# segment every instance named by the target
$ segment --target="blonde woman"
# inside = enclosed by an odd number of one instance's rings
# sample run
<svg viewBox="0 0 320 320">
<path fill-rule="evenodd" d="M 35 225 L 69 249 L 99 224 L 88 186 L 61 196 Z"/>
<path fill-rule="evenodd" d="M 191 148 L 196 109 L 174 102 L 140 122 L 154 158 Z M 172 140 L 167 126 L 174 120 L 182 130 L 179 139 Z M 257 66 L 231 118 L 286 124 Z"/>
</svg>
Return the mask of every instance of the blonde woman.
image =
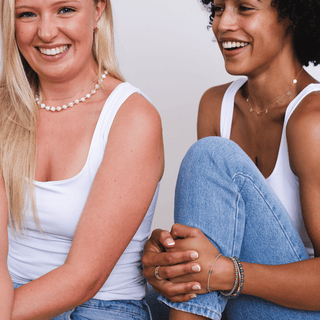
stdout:
<svg viewBox="0 0 320 320">
<path fill-rule="evenodd" d="M 0 300 L 1 319 L 149 319 L 149 311 L 144 301 L 145 287 L 140 261 L 144 244 L 149 234 L 159 183 L 163 170 L 163 150 L 160 118 L 156 110 L 140 91 L 124 81 L 117 69 L 113 52 L 112 14 L 110 0 L 3 0 L 1 4 L 2 64 L 0 102 L 0 157 L 1 179 L 0 193 L 1 239 L 1 276 L 2 284 Z M 8 253 L 8 269 L 5 265 Z M 9 272 L 14 284 L 13 290 Z"/>
</svg>

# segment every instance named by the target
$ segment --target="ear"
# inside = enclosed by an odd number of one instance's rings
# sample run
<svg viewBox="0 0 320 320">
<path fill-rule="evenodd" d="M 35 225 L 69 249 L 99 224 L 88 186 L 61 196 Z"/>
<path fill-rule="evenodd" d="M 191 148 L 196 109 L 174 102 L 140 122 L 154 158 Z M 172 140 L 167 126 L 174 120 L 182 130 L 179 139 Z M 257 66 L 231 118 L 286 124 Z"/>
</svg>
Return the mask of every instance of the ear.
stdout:
<svg viewBox="0 0 320 320">
<path fill-rule="evenodd" d="M 97 4 L 95 5 L 94 12 L 94 19 L 95 25 L 97 24 L 106 7 L 106 1 L 104 0 L 98 0 Z"/>
</svg>

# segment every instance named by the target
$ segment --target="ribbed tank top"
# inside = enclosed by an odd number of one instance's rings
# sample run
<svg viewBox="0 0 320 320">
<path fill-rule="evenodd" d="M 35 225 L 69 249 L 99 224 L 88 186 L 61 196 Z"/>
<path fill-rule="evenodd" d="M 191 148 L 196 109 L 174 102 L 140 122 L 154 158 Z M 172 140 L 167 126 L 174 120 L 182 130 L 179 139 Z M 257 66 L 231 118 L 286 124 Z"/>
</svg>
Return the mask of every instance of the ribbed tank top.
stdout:
<svg viewBox="0 0 320 320">
<path fill-rule="evenodd" d="M 25 284 L 41 276 L 62 265 L 65 261 L 69 251 L 77 225 L 91 188 L 94 179 L 103 157 L 111 125 L 118 110 L 128 97 L 137 92 L 143 95 L 140 90 L 127 83 L 122 83 L 115 88 L 106 101 L 104 105 L 95 128 L 86 162 L 83 168 L 76 176 L 62 181 L 34 182 L 35 190 L 35 197 L 42 233 L 38 229 L 33 218 L 32 210 L 28 207 L 26 215 L 26 235 L 14 237 L 10 228 L 8 229 L 9 240 L 8 266 L 13 282 Z M 138 230 L 117 263 L 103 286 L 94 298 L 102 300 L 138 300 L 144 298 L 146 291 L 145 280 L 142 274 L 141 258 L 143 251 L 144 245 L 150 234 L 150 230 L 158 194 L 159 183 L 150 206 Z"/>
<path fill-rule="evenodd" d="M 314 253 L 313 247 L 304 225 L 301 209 L 299 189 L 299 179 L 292 171 L 290 166 L 287 142 L 286 133 L 286 127 L 291 115 L 302 100 L 305 97 L 311 92 L 320 91 L 320 84 L 310 84 L 299 93 L 291 102 L 287 108 L 283 126 L 281 140 L 276 163 L 273 171 L 266 181 L 271 187 L 277 195 L 286 209 L 303 242 L 310 257 L 313 257 Z M 231 84 L 226 91 L 222 101 L 220 123 L 220 128 L 221 136 L 230 140 L 230 136 L 234 109 L 234 101 L 236 93 L 244 84 L 248 80 L 245 78 L 240 78 Z"/>
</svg>

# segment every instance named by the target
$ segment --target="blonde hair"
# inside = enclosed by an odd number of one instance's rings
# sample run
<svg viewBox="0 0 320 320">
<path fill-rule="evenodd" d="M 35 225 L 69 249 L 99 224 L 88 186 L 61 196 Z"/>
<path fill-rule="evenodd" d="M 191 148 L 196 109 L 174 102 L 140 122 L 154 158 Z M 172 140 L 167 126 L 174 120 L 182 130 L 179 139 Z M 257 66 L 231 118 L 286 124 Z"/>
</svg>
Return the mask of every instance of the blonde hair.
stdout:
<svg viewBox="0 0 320 320">
<path fill-rule="evenodd" d="M 38 108 L 34 98 L 39 86 L 38 77 L 20 53 L 15 38 L 15 0 L 2 0 L 0 8 L 0 21 L 2 48 L 2 60 L 0 82 L 0 172 L 4 181 L 8 205 L 9 225 L 19 233 L 24 225 L 24 211 L 29 204 L 25 199 L 30 199 L 36 223 L 39 226 L 34 199 L 33 186 L 36 164 L 36 132 Z M 106 0 L 106 7 L 98 23 L 100 30 L 94 36 L 92 51 L 99 68 L 99 74 L 103 68 L 117 79 L 123 80 L 116 63 L 114 52 L 114 45 L 112 12 L 110 0 Z M 96 4 L 100 1 L 94 0 Z"/>
</svg>

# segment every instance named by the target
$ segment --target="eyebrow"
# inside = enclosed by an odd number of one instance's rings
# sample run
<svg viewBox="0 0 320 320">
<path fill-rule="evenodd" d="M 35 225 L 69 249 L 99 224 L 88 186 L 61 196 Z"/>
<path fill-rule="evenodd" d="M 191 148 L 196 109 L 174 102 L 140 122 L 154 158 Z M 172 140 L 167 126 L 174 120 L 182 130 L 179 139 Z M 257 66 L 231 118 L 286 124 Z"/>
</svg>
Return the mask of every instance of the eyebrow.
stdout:
<svg viewBox="0 0 320 320">
<path fill-rule="evenodd" d="M 57 1 L 51 5 L 55 6 L 53 5 L 60 5 L 58 4 L 62 5 L 67 3 L 71 3 L 74 2 L 78 3 L 81 1 L 79 0 L 59 0 L 61 1 Z M 26 8 L 31 8 L 34 6 L 30 5 L 22 5 L 21 6 L 17 6 L 15 7 L 16 11 L 17 9 Z"/>
<path fill-rule="evenodd" d="M 262 1 L 260 0 L 255 0 L 258 2 L 262 3 Z M 236 0 L 236 2 L 239 2 L 241 0 Z M 225 1 L 227 0 L 223 0 L 221 1 Z"/>
</svg>

